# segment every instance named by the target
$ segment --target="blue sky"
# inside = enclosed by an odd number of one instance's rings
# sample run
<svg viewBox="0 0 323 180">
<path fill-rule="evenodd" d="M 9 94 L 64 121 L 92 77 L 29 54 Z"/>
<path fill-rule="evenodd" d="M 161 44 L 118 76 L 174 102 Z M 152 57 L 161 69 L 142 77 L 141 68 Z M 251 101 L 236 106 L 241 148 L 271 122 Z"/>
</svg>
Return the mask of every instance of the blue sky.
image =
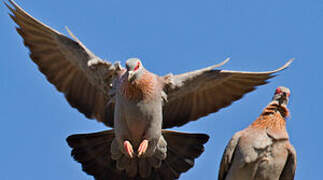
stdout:
<svg viewBox="0 0 323 180">
<path fill-rule="evenodd" d="M 118 60 L 124 61 L 130 57 L 140 57 L 147 69 L 160 75 L 170 73 L 181 73 L 221 62 L 227 57 L 231 57 L 231 61 L 225 65 L 222 69 L 255 71 L 272 70 L 282 65 L 291 57 L 297 58 L 291 66 L 268 84 L 259 88 L 227 108 L 177 129 L 181 131 L 206 133 L 210 135 L 210 140 L 206 145 L 205 151 L 191 170 L 181 176 L 184 180 L 205 179 L 216 179 L 222 154 L 227 143 L 235 132 L 244 128 L 255 120 L 270 100 L 275 88 L 280 85 L 288 86 L 292 92 L 290 104 L 291 118 L 287 120 L 287 127 L 291 140 L 297 151 L 298 161 L 295 179 L 319 179 L 322 169 L 323 154 L 322 131 L 323 120 L 321 116 L 322 91 L 323 29 L 323 1 L 277 0 L 266 1 L 262 0 L 241 1 L 233 0 L 176 1 L 166 0 L 155 2 L 148 0 L 133 1 L 129 0 L 87 1 L 65 0 L 45 1 L 40 0 L 26 1 L 17 1 L 26 11 L 55 29 L 66 34 L 64 26 L 68 26 L 84 44 L 100 57 L 113 61 Z M 57 92 L 53 85 L 49 84 L 28 56 L 28 51 L 23 45 L 22 40 L 14 30 L 14 22 L 7 16 L 8 11 L 2 3 L 0 9 L 0 47 L 1 51 L 0 72 L 0 92 L 1 96 L 0 111 L 1 116 L 0 137 L 0 179 L 5 180 L 19 179 L 26 180 L 44 179 L 48 180 L 67 179 L 93 179 L 81 170 L 80 164 L 74 161 L 70 155 L 70 149 L 64 139 L 71 134 L 95 132 L 107 129 L 93 120 L 88 120 L 76 110 L 70 107 L 61 93 Z"/>
</svg>

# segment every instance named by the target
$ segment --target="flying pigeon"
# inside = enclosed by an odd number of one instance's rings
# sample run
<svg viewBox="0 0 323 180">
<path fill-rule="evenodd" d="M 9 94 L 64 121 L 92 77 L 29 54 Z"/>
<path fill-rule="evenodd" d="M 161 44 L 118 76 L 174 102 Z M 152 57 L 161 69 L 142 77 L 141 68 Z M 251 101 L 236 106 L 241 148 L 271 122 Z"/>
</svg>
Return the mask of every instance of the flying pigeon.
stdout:
<svg viewBox="0 0 323 180">
<path fill-rule="evenodd" d="M 261 114 L 250 126 L 243 130 L 236 133 L 229 142 L 222 157 L 218 179 L 221 180 L 293 180 L 296 168 L 296 152 L 294 148 L 290 143 L 288 134 L 286 130 L 286 118 L 290 115 L 287 106 L 290 94 L 290 90 L 285 87 L 278 87 L 276 90 L 272 100 L 263 111 Z"/>
<path fill-rule="evenodd" d="M 46 77 L 60 92 L 64 93 L 65 97 L 72 107 L 76 109 L 90 119 L 95 119 L 114 129 L 92 134 L 74 135 L 67 138 L 68 144 L 73 148 L 72 154 L 75 159 L 82 164 L 83 170 L 97 179 L 112 179 L 123 179 L 127 177 L 136 179 L 154 177 L 154 179 L 175 179 L 194 165 L 194 161 L 203 151 L 203 146 L 208 140 L 208 136 L 204 134 L 189 134 L 164 130 L 176 126 L 181 126 L 228 106 L 256 87 L 264 84 L 278 72 L 288 67 L 292 60 L 277 70 L 265 72 L 247 72 L 220 70 L 214 69 L 226 63 L 228 59 L 217 65 L 178 75 L 169 74 L 164 76 L 159 76 L 148 71 L 138 58 L 131 58 L 126 61 L 126 67 L 122 67 L 119 62 L 112 63 L 101 59 L 94 54 L 78 39 L 68 30 L 73 40 L 39 21 L 27 13 L 13 1 L 9 0 L 13 8 L 6 4 L 12 13 L 11 18 L 18 24 L 17 31 L 23 39 L 25 45 L 30 49 L 30 58 L 38 65 L 39 69 Z"/>
</svg>

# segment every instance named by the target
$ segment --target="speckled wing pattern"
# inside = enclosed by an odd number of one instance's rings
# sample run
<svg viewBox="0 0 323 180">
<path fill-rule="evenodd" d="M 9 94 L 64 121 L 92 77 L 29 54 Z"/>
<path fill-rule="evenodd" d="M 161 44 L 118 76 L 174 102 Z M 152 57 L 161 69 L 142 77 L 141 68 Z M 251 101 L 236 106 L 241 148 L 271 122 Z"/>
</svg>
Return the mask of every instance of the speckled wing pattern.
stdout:
<svg viewBox="0 0 323 180">
<path fill-rule="evenodd" d="M 26 12 L 13 1 L 8 1 L 12 4 L 13 8 L 6 4 L 12 13 L 10 16 L 15 21 L 18 26 L 16 29 L 23 39 L 25 46 L 29 48 L 31 58 L 38 66 L 40 71 L 46 76 L 47 80 L 55 86 L 57 90 L 63 93 L 71 106 L 77 109 L 87 117 L 96 119 L 104 123 L 109 126 L 113 126 L 113 118 L 114 106 L 105 107 L 110 98 L 109 93 L 111 86 L 109 86 L 112 82 L 117 68 L 109 62 L 104 61 L 97 57 L 78 40 L 74 35 L 70 33 L 74 40 L 67 37 L 46 25 L 34 18 Z"/>
<path fill-rule="evenodd" d="M 244 94 L 255 90 L 256 86 L 262 85 L 267 83 L 267 80 L 275 76 L 275 73 L 287 68 L 294 59 L 289 60 L 286 64 L 276 70 L 264 72 L 246 72 L 240 71 L 218 70 L 214 69 L 226 63 L 230 59 L 226 59 L 225 61 L 219 64 L 202 69 L 178 75 L 169 75 L 163 76 L 167 83 L 165 90 L 168 99 L 163 108 L 163 128 L 170 128 L 176 126 L 180 126 L 192 121 L 196 120 L 211 113 L 217 112 L 220 109 L 228 106 L 234 102 L 242 98 Z"/>
</svg>

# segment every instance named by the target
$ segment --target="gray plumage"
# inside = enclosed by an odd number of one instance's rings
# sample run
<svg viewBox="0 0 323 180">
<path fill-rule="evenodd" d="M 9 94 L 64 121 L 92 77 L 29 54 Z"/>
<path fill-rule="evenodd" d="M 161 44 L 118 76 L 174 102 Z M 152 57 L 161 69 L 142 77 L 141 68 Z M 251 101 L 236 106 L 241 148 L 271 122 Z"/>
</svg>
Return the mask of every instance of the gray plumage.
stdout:
<svg viewBox="0 0 323 180">
<path fill-rule="evenodd" d="M 161 168 L 169 164 L 182 162 L 175 158 L 174 162 L 169 162 L 170 148 L 182 143 L 183 138 L 178 138 L 176 142 L 171 139 L 176 136 L 166 136 L 162 129 L 182 125 L 219 110 L 229 105 L 260 85 L 266 84 L 268 79 L 272 78 L 274 74 L 288 67 L 292 60 L 277 70 L 265 72 L 245 72 L 221 70 L 214 70 L 226 62 L 206 68 L 178 75 L 171 74 L 160 77 L 146 70 L 138 58 L 130 58 L 126 63 L 126 68 L 122 67 L 119 62 L 112 63 L 101 59 L 88 49 L 68 30 L 73 40 L 46 25 L 34 18 L 26 12 L 13 1 L 9 0 L 13 7 L 7 6 L 12 13 L 11 17 L 18 25 L 17 30 L 23 39 L 25 44 L 30 50 L 30 57 L 38 66 L 40 71 L 46 76 L 47 80 L 55 86 L 57 90 L 63 93 L 70 105 L 90 119 L 95 119 L 114 129 L 112 134 L 106 143 L 110 143 L 108 148 L 99 147 L 91 148 L 96 145 L 87 144 L 88 148 L 84 154 L 82 148 L 78 149 L 76 144 L 68 139 L 70 145 L 76 155 L 75 159 L 82 163 L 84 171 L 102 180 L 100 168 L 104 168 L 102 164 L 116 163 L 117 164 L 106 167 L 113 171 L 117 170 L 120 176 L 139 178 L 149 176 L 160 169 L 166 174 L 171 172 L 176 173 L 171 179 L 178 178 L 180 173 L 189 170 L 182 164 L 185 167 Z M 192 161 L 203 152 L 203 144 L 207 142 L 208 136 L 199 134 L 193 136 L 201 141 L 191 141 L 187 147 L 199 147 L 194 156 L 188 156 Z M 98 155 L 95 148 L 102 149 L 112 157 L 104 159 L 96 158 L 91 166 L 85 159 L 92 153 L 103 157 L 102 150 Z M 195 150 L 187 148 L 185 152 L 177 150 L 175 155 L 185 159 L 184 154 Z M 98 163 L 102 166 L 95 172 L 92 165 Z M 178 133 L 182 137 L 191 135 Z M 90 143 L 95 142 L 83 140 Z M 92 167 L 90 171 L 88 166 Z"/>
<path fill-rule="evenodd" d="M 252 123 L 249 127 L 236 133 L 232 138 L 226 148 L 222 158 L 219 174 L 219 180 L 293 180 L 296 168 L 296 152 L 293 146 L 290 144 L 288 135 L 286 129 L 286 119 L 288 116 L 288 112 L 287 105 L 290 92 L 288 88 L 282 87 L 278 87 L 272 101 L 264 110 L 258 119 Z"/>
</svg>

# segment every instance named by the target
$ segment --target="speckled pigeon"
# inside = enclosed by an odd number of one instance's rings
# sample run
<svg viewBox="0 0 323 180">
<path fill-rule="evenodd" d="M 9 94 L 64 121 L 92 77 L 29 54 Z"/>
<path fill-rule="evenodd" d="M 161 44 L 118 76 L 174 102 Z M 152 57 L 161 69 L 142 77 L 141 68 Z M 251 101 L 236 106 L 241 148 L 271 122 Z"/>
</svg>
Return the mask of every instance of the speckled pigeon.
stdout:
<svg viewBox="0 0 323 180">
<path fill-rule="evenodd" d="M 131 178 L 138 179 L 142 178 L 161 179 L 175 179 L 194 165 L 194 161 L 203 151 L 203 146 L 208 140 L 208 136 L 204 134 L 190 134 L 168 131 L 163 129 L 183 125 L 207 115 L 227 106 L 239 99 L 245 94 L 255 89 L 256 86 L 266 84 L 266 81 L 275 75 L 272 74 L 289 67 L 290 61 L 277 70 L 266 72 L 246 72 L 219 70 L 213 69 L 224 64 L 227 60 L 220 64 L 187 73 L 176 75 L 169 74 L 161 77 L 154 74 L 145 69 L 141 61 L 135 57 L 126 61 L 126 68 L 122 67 L 118 62 L 113 64 L 96 56 L 88 49 L 68 30 L 74 41 L 37 20 L 27 13 L 14 2 L 9 0 L 13 8 L 7 5 L 12 13 L 11 17 L 18 25 L 17 31 L 23 39 L 25 44 L 30 50 L 30 57 L 38 65 L 39 69 L 46 77 L 60 92 L 64 93 L 65 97 L 72 107 L 76 108 L 88 118 L 97 120 L 114 129 L 92 134 L 73 135 L 67 138 L 68 144 L 73 148 L 72 154 L 75 159 L 82 164 L 83 170 L 97 179 L 120 179 Z"/>
<path fill-rule="evenodd" d="M 286 130 L 286 118 L 288 117 L 289 113 L 287 106 L 290 94 L 290 90 L 285 87 L 278 87 L 275 92 L 274 96 L 272 100 L 263 111 L 259 117 L 247 128 L 236 133 L 232 138 L 226 148 L 222 158 L 218 179 L 221 180 L 293 180 L 296 168 L 296 152 L 294 148 L 290 143 L 288 134 Z"/>
</svg>

